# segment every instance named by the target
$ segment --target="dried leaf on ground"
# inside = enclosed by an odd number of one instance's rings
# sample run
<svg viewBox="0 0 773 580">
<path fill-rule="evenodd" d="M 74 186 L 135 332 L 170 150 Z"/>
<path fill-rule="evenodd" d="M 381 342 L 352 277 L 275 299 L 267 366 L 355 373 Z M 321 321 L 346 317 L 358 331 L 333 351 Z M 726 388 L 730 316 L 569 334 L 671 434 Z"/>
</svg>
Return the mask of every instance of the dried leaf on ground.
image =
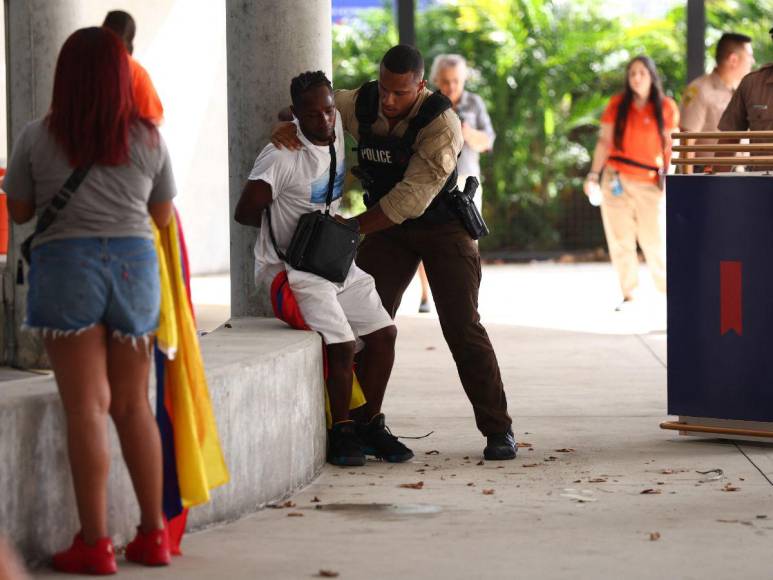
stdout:
<svg viewBox="0 0 773 580">
<path fill-rule="evenodd" d="M 526 442 L 517 442 L 516 444 L 517 448 L 531 448 L 534 446 L 530 443 Z"/>
<path fill-rule="evenodd" d="M 321 502 L 320 498 L 317 497 L 317 496 L 313 496 L 315 497 L 311 500 L 311 503 L 317 503 Z"/>
<path fill-rule="evenodd" d="M 660 539 L 661 538 L 661 534 L 658 532 L 651 532 L 649 535 L 650 542 L 651 541 L 656 541 Z"/>
<path fill-rule="evenodd" d="M 600 478 L 593 478 L 588 480 L 589 483 L 603 483 L 608 481 L 607 478 L 603 478 L 599 477 Z"/>
<path fill-rule="evenodd" d="M 522 464 L 522 467 L 527 468 L 536 467 L 540 465 L 541 464 L 536 463 L 533 463 L 529 464 Z"/>
<path fill-rule="evenodd" d="M 338 572 L 332 570 L 320 569 L 318 573 L 318 577 L 331 578 L 335 578 L 339 576 Z"/>
<path fill-rule="evenodd" d="M 486 465 L 485 464 L 485 462 L 483 460 L 481 460 L 475 465 L 480 466 Z"/>
<path fill-rule="evenodd" d="M 464 460 L 468 460 L 471 458 L 468 456 L 464 456 L 463 458 Z"/>
<path fill-rule="evenodd" d="M 401 488 L 414 489 L 419 489 L 417 490 L 423 489 L 424 485 L 424 481 L 418 481 L 420 482 L 412 483 L 407 483 L 399 484 L 398 488 L 399 487 Z"/>
<path fill-rule="evenodd" d="M 494 489 L 483 489 L 482 492 L 483 495 L 494 495 L 495 491 Z"/>
<path fill-rule="evenodd" d="M 554 451 L 561 453 L 570 453 L 575 452 L 575 449 L 573 448 L 559 448 L 561 449 L 557 449 Z"/>
<path fill-rule="evenodd" d="M 545 457 L 544 461 L 549 462 L 557 461 L 558 459 L 558 457 L 554 456 L 550 456 L 546 458 Z"/>
<path fill-rule="evenodd" d="M 466 486 L 475 486 L 475 483 L 471 482 L 466 484 L 468 485 Z"/>
<path fill-rule="evenodd" d="M 667 474 L 669 475 L 674 473 L 674 470 L 669 468 L 665 468 L 667 469 L 663 469 L 659 472 L 662 474 Z"/>
<path fill-rule="evenodd" d="M 731 483 L 727 483 L 721 490 L 725 492 L 732 492 L 739 491 L 741 488 L 737 486 L 732 485 Z"/>
<path fill-rule="evenodd" d="M 657 489 L 649 488 L 640 492 L 640 494 L 662 494 L 661 490 Z"/>
<path fill-rule="evenodd" d="M 716 521 L 720 523 L 739 523 L 741 522 L 737 519 L 717 519 Z"/>
<path fill-rule="evenodd" d="M 289 517 L 303 517 L 304 515 L 303 513 L 297 512 L 290 512 L 286 515 Z"/>
<path fill-rule="evenodd" d="M 441 453 L 437 450 L 430 450 L 425 452 L 426 455 L 438 455 Z"/>
</svg>

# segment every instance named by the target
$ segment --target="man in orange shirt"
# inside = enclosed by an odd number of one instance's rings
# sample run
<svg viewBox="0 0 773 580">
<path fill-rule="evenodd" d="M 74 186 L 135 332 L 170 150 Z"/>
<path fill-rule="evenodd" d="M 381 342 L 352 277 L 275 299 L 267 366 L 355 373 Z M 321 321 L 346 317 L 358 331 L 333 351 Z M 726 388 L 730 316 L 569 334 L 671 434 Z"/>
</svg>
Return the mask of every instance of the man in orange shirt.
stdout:
<svg viewBox="0 0 773 580">
<path fill-rule="evenodd" d="M 102 26 L 113 31 L 123 40 L 129 55 L 129 59 L 135 102 L 141 116 L 150 120 L 156 124 L 160 124 L 163 119 L 163 107 L 148 73 L 132 56 L 133 52 L 133 42 L 136 31 L 136 23 L 131 15 L 123 11 L 109 11 Z"/>
</svg>

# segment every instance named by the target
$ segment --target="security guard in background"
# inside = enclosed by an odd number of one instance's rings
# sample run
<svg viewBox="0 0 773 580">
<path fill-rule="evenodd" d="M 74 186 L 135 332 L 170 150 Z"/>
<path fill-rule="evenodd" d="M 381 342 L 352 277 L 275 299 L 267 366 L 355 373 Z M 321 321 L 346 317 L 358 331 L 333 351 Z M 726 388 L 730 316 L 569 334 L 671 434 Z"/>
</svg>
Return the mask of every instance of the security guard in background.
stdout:
<svg viewBox="0 0 773 580">
<path fill-rule="evenodd" d="M 750 73 L 743 78 L 723 114 L 718 125 L 719 131 L 750 131 L 773 130 L 773 63 L 768 63 L 756 71 Z M 769 32 L 773 38 L 773 27 Z M 755 156 L 754 151 L 750 155 Z"/>
<path fill-rule="evenodd" d="M 425 88 L 423 59 L 419 51 L 410 46 L 398 45 L 387 51 L 382 60 L 378 80 L 363 85 L 359 90 L 336 90 L 335 99 L 345 130 L 358 141 L 358 175 L 367 191 L 366 202 L 368 210 L 356 218 L 365 237 L 358 250 L 357 265 L 373 276 L 384 307 L 394 317 L 400 304 L 402 296 L 416 272 L 419 262 L 424 262 L 444 336 L 454 358 L 461 381 L 474 410 L 477 427 L 488 438 L 483 457 L 490 460 L 513 459 L 517 452 L 497 358 L 477 311 L 481 269 L 478 247 L 448 203 L 448 195 L 456 186 L 456 161 L 463 145 L 461 124 L 448 98 Z M 293 123 L 283 123 L 274 128 L 272 140 L 276 146 L 300 147 Z M 367 399 L 381 403 L 382 393 L 365 393 Z"/>
</svg>

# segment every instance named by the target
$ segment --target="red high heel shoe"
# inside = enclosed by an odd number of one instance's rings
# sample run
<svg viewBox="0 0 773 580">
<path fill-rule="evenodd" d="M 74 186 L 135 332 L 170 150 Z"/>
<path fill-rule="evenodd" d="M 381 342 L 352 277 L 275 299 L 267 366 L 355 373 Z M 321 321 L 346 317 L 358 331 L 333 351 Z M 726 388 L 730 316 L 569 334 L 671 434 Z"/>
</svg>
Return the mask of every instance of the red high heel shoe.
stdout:
<svg viewBox="0 0 773 580">
<path fill-rule="evenodd" d="M 80 531 L 74 538 L 72 546 L 66 550 L 53 555 L 53 567 L 60 572 L 75 574 L 105 575 L 116 574 L 117 568 L 112 540 L 108 537 L 99 538 L 93 546 L 86 544 Z"/>
<path fill-rule="evenodd" d="M 127 560 L 147 566 L 165 566 L 170 564 L 171 558 L 170 542 L 166 522 L 164 522 L 164 528 L 155 530 L 148 533 L 143 533 L 138 525 L 136 538 L 127 545 L 125 555 Z"/>
</svg>

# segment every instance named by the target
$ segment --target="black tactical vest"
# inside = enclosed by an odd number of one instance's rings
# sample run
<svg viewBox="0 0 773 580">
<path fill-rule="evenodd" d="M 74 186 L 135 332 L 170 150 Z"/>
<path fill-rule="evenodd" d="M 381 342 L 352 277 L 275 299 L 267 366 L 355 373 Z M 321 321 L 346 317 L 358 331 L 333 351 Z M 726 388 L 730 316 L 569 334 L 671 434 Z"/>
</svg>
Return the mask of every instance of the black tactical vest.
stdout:
<svg viewBox="0 0 773 580">
<path fill-rule="evenodd" d="M 450 100 L 437 91 L 425 99 L 414 118 L 410 119 L 408 128 L 401 137 L 391 136 L 377 136 L 373 134 L 372 127 L 378 116 L 379 104 L 378 81 L 371 81 L 361 86 L 355 105 L 355 114 L 359 124 L 358 159 L 358 166 L 353 169 L 353 174 L 361 179 L 366 192 L 365 204 L 368 208 L 372 207 L 398 183 L 402 180 L 414 151 L 413 146 L 419 132 L 441 114 L 452 107 Z M 457 172 L 456 167 L 425 212 L 418 220 L 434 223 L 445 223 L 456 219 L 445 199 L 445 194 L 457 187 Z"/>
</svg>

